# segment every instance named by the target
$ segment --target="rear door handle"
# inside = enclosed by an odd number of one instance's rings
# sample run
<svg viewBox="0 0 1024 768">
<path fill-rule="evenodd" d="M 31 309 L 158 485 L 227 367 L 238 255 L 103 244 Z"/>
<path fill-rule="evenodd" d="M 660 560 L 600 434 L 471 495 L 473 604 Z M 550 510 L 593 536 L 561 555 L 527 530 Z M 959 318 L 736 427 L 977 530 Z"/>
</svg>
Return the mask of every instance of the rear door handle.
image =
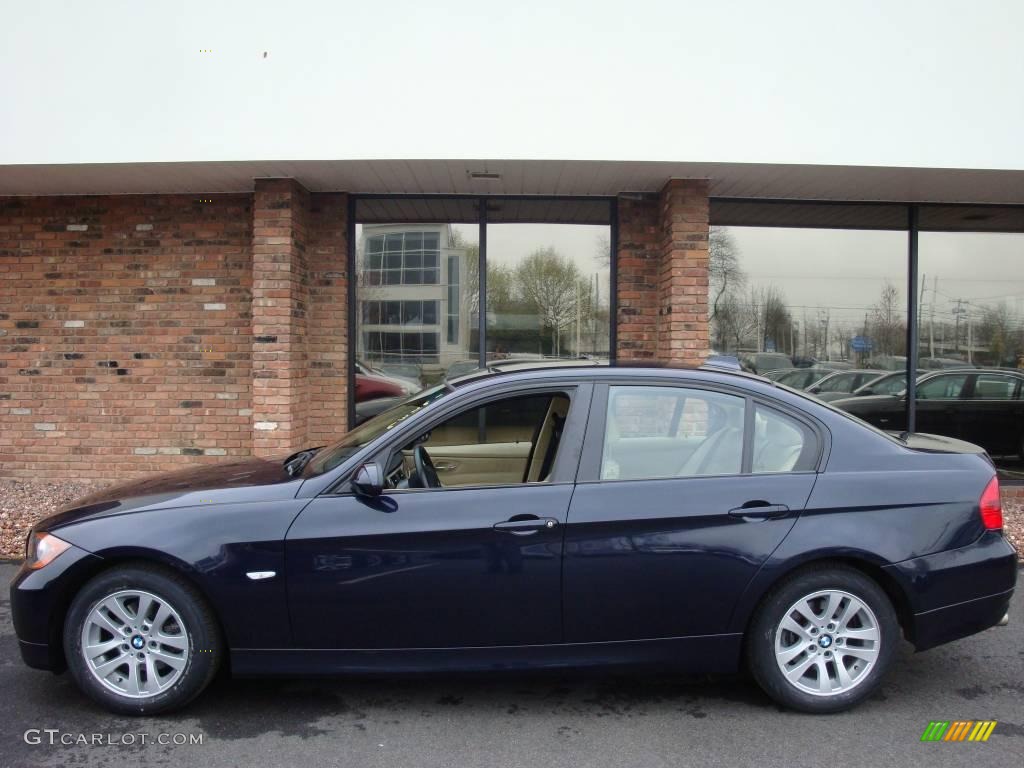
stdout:
<svg viewBox="0 0 1024 768">
<path fill-rule="evenodd" d="M 493 527 L 495 530 L 521 536 L 534 534 L 542 530 L 549 530 L 553 529 L 557 526 L 558 521 L 552 518 L 539 518 L 531 515 L 529 518 L 517 516 L 519 519 L 514 518 L 507 521 L 497 523 Z"/>
<path fill-rule="evenodd" d="M 728 515 L 736 517 L 740 517 L 745 519 L 756 520 L 772 519 L 782 517 L 789 513 L 789 506 L 782 504 L 771 504 L 760 502 L 749 502 L 739 507 L 729 510 Z"/>
</svg>

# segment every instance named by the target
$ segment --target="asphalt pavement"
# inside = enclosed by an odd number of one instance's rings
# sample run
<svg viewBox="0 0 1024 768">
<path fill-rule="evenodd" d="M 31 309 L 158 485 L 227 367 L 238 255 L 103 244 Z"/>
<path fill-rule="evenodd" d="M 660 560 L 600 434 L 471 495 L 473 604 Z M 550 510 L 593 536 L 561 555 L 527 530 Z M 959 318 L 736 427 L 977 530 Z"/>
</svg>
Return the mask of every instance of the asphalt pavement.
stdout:
<svg viewBox="0 0 1024 768">
<path fill-rule="evenodd" d="M 204 768 L 278 766 L 413 766 L 420 768 L 602 766 L 655 768 L 689 766 L 806 766 L 816 768 L 894 766 L 1024 766 L 1024 596 L 1017 590 L 1009 625 L 917 655 L 906 645 L 883 688 L 855 711 L 832 716 L 809 716 L 781 710 L 745 678 L 693 681 L 670 675 L 550 674 L 399 679 L 233 680 L 223 678 L 184 711 L 161 718 L 122 718 L 103 711 L 79 693 L 68 676 L 30 670 L 21 663 L 11 623 L 7 586 L 16 566 L 0 563 L 0 735 L 0 766 L 127 766 L 200 765 Z M 998 720 L 988 743 L 921 743 L 920 738 L 930 720 Z"/>
</svg>

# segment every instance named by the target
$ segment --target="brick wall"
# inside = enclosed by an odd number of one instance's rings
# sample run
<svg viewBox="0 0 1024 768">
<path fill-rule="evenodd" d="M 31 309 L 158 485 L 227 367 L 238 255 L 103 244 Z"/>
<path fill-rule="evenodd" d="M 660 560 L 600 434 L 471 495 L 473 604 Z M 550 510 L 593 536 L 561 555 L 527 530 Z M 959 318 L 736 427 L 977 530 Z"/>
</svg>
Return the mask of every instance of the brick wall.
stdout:
<svg viewBox="0 0 1024 768">
<path fill-rule="evenodd" d="M 701 363 L 709 351 L 708 310 L 708 184 L 706 180 L 670 180 L 657 198 L 619 199 L 618 287 L 618 356 L 624 360 L 650 360 L 693 365 Z"/>
<path fill-rule="evenodd" d="M 0 472 L 8 476 L 84 477 L 111 479 L 176 467 L 187 462 L 208 462 L 251 452 L 251 195 L 220 195 L 209 197 L 155 195 L 139 196 L 0 198 Z"/>
</svg>

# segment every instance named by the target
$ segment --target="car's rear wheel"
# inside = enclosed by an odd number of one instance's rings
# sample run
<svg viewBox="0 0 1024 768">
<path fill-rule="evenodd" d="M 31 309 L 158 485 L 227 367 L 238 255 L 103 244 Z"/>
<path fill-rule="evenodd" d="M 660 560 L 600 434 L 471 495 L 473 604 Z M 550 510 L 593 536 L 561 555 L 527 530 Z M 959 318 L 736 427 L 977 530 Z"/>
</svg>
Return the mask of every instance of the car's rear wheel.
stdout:
<svg viewBox="0 0 1024 768">
<path fill-rule="evenodd" d="M 200 594 L 187 581 L 172 572 L 145 564 L 113 568 L 96 576 L 75 596 L 65 621 L 64 646 L 69 668 L 79 687 L 94 700 L 116 713 L 133 715 L 162 713 L 183 705 L 202 692 L 215 673 L 223 651 L 215 618 Z"/>
<path fill-rule="evenodd" d="M 747 641 L 747 658 L 752 674 L 768 695 L 785 706 L 811 713 L 831 713 L 851 708 L 869 696 L 880 684 L 894 656 L 900 633 L 895 611 L 885 592 L 868 576 L 852 568 L 836 565 L 812 567 L 796 574 L 773 589 L 764 599 L 755 614 Z"/>
</svg>

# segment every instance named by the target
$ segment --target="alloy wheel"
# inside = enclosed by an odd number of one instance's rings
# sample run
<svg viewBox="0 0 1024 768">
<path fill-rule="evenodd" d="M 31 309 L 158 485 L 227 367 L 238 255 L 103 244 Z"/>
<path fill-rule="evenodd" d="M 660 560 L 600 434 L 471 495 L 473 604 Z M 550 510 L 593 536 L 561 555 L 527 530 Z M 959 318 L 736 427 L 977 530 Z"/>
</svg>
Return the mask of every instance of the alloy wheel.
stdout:
<svg viewBox="0 0 1024 768">
<path fill-rule="evenodd" d="M 88 670 L 102 685 L 120 695 L 132 698 L 149 698 L 167 690 L 179 680 L 188 665 L 190 647 L 189 636 L 178 612 L 168 601 L 152 593 L 140 590 L 121 590 L 100 599 L 89 612 L 81 631 L 81 652 Z"/>
<path fill-rule="evenodd" d="M 850 593 L 839 590 L 821 590 L 799 599 L 786 611 L 775 632 L 775 658 L 784 678 L 797 689 L 816 696 L 832 696 L 849 691 L 868 677 L 879 655 L 881 640 L 878 620 L 866 603 Z"/>
</svg>

